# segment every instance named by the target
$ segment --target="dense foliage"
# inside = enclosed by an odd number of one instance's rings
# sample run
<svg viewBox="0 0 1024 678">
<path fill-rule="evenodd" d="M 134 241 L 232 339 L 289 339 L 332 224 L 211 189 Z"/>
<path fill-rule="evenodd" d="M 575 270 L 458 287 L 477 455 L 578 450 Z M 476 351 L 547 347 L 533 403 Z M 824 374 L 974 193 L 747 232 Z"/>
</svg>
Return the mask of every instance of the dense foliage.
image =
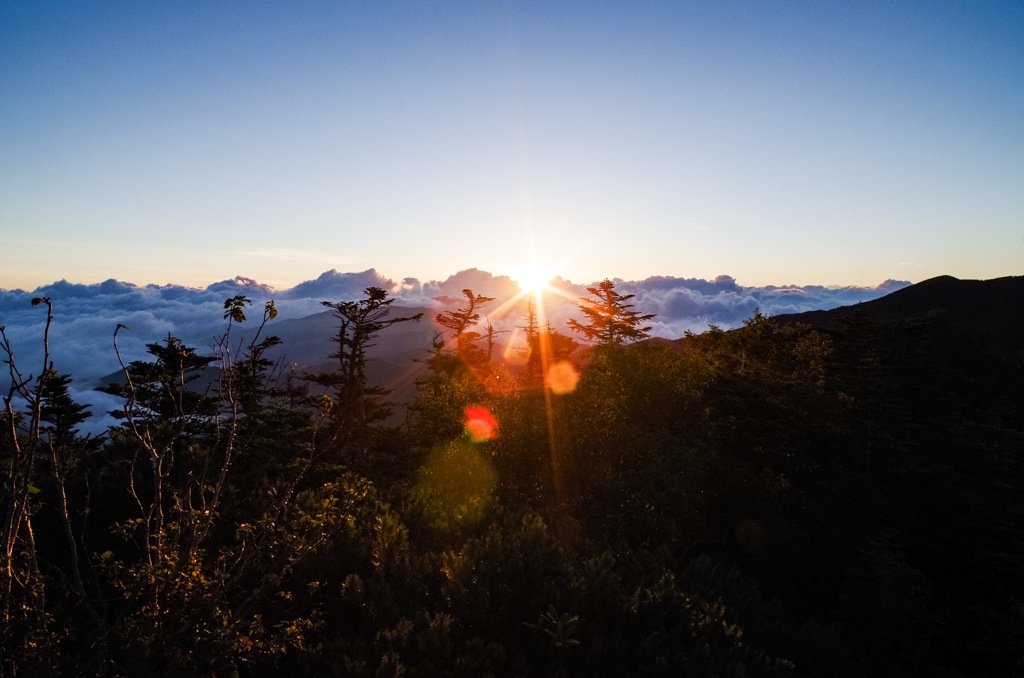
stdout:
<svg viewBox="0 0 1024 678">
<path fill-rule="evenodd" d="M 207 357 L 173 337 L 149 345 L 149 359 L 123 365 L 123 379 L 104 388 L 123 401 L 118 424 L 98 439 L 78 430 L 90 413 L 69 396 L 70 377 L 48 363 L 34 376 L 20 371 L 7 335 L 0 332 L 11 379 L 1 419 L 0 675 L 623 676 L 1008 676 L 1024 672 L 1024 427 L 1021 365 L 992 354 L 937 319 L 883 321 L 856 316 L 827 331 L 755 315 L 738 331 L 709 330 L 674 342 L 643 340 L 649 315 L 638 315 L 607 282 L 571 329 L 595 345 L 585 349 L 527 313 L 520 366 L 494 361 L 490 333 L 473 330 L 488 299 L 465 290 L 466 305 L 438 317 L 452 334 L 423 349 L 427 370 L 405 427 L 386 426 L 387 393 L 365 379 L 365 350 L 387 324 L 419 319 L 391 317 L 387 293 L 371 287 L 364 301 L 328 303 L 339 322 L 335 371 L 296 380 L 266 355 L 280 341 L 263 331 L 277 311 L 268 301 L 259 330 L 245 343 L 231 337 L 250 304 L 243 296 L 225 301 L 225 332 Z"/>
</svg>

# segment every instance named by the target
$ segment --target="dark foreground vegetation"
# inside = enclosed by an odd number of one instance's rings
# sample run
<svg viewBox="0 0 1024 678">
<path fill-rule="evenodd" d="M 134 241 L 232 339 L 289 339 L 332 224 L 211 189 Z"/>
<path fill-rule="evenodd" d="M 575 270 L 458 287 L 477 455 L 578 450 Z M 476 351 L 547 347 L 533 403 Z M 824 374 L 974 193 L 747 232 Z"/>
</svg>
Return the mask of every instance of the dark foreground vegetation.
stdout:
<svg viewBox="0 0 1024 678">
<path fill-rule="evenodd" d="M 68 397 L 69 378 L 55 365 L 29 375 L 2 336 L 11 379 L 1 431 L 0 675 L 435 676 L 1009 676 L 1024 673 L 1024 431 L 1020 279 L 1012 279 L 985 310 L 986 292 L 961 304 L 959 281 L 928 282 L 851 309 L 799 319 L 755 316 L 737 331 L 712 330 L 674 342 L 643 340 L 645 321 L 609 283 L 594 288 L 571 332 L 589 348 L 540 322 L 532 305 L 524 312 L 522 361 L 512 368 L 494 357 L 494 331 L 478 322 L 489 299 L 467 290 L 465 304 L 437 318 L 447 331 L 422 358 L 428 368 L 404 427 L 389 427 L 387 395 L 365 378 L 366 350 L 389 324 L 416 321 L 393 312 L 387 293 L 371 287 L 364 300 L 327 303 L 338 319 L 334 371 L 312 376 L 293 375 L 264 357 L 278 342 L 264 327 L 243 343 L 231 335 L 253 309 L 243 296 L 225 301 L 225 332 L 207 356 L 171 337 L 149 345 L 149 360 L 126 364 L 122 380 L 105 388 L 124 399 L 119 424 L 97 440 L 78 432 L 89 411 Z M 37 299 L 41 314 L 59 312 L 59 300 Z M 270 301 L 263 309 L 264 326 L 276 312 Z"/>
</svg>

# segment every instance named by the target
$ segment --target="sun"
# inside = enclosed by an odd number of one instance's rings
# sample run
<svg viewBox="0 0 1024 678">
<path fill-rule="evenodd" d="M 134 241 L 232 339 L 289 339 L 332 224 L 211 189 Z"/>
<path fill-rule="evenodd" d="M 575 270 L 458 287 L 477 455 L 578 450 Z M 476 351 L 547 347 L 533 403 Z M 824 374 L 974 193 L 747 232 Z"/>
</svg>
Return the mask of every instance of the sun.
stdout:
<svg viewBox="0 0 1024 678">
<path fill-rule="evenodd" d="M 544 306 L 552 295 L 573 299 L 567 292 L 549 283 L 561 279 L 557 267 L 536 261 L 533 257 L 531 263 L 504 266 L 508 278 L 517 285 L 519 291 L 507 299 L 489 314 L 492 317 L 502 317 L 510 313 L 520 314 L 523 310 L 523 304 L 532 305 L 536 312 L 539 323 L 544 326 Z"/>
<path fill-rule="evenodd" d="M 534 263 L 514 267 L 512 277 L 516 281 L 522 293 L 527 294 L 540 295 L 544 290 L 548 288 L 548 283 L 557 276 L 553 268 Z"/>
</svg>

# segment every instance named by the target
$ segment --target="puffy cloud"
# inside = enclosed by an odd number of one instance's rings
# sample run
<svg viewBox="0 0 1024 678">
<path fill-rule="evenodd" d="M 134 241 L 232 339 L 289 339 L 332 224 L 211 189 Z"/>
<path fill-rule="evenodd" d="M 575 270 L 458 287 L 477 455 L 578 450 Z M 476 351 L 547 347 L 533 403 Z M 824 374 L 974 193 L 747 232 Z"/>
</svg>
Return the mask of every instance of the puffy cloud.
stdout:
<svg viewBox="0 0 1024 678">
<path fill-rule="evenodd" d="M 355 299 L 363 296 L 363 291 L 369 287 L 378 287 L 393 293 L 398 285 L 392 280 L 384 277 L 372 268 L 365 271 L 356 273 L 340 273 L 333 269 L 323 273 L 314 280 L 303 282 L 290 289 L 283 292 L 278 296 L 283 299 L 311 299 L 335 301 Z"/>
<path fill-rule="evenodd" d="M 417 278 L 405 278 L 395 291 L 394 295 L 400 304 L 418 307 L 446 307 L 464 301 L 463 289 L 470 289 L 476 294 L 492 297 L 499 301 L 513 297 L 519 290 L 515 282 L 506 275 L 495 276 L 488 272 L 473 268 L 460 271 L 442 281 L 433 280 L 421 283 Z"/>
<path fill-rule="evenodd" d="M 727 329 L 738 327 L 758 309 L 767 316 L 828 309 L 874 299 L 909 285 L 909 282 L 888 280 L 875 287 L 774 286 L 754 287 L 741 286 L 732 276 L 722 275 L 712 280 L 658 276 L 638 281 L 622 281 L 615 286 L 618 291 L 634 295 L 634 310 L 644 313 L 654 313 L 657 317 L 651 322 L 653 335 L 677 339 L 685 330 L 702 331 L 712 324 Z"/>
<path fill-rule="evenodd" d="M 440 296 L 451 297 L 463 297 L 463 289 L 471 289 L 476 294 L 492 297 L 499 300 L 513 297 L 518 291 L 518 285 L 507 276 L 495 276 L 488 272 L 474 268 L 461 271 L 441 282 L 436 283 L 436 288 Z"/>
<path fill-rule="evenodd" d="M 233 296 L 238 295 L 243 295 L 253 298 L 273 296 L 273 290 L 270 286 L 259 283 L 253 279 L 237 276 L 233 279 L 212 284 L 206 288 L 206 292 L 215 293 L 222 295 L 229 294 Z"/>
</svg>

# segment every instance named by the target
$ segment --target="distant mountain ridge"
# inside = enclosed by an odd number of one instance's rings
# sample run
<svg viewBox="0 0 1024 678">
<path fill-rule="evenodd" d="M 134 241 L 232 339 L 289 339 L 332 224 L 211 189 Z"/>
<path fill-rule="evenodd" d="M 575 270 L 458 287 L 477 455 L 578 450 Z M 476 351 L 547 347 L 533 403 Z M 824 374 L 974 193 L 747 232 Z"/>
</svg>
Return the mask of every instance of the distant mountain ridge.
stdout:
<svg viewBox="0 0 1024 678">
<path fill-rule="evenodd" d="M 971 338 L 977 345 L 1001 360 L 1017 365 L 1024 364 L 1024 276 L 1012 276 L 986 280 L 961 280 L 951 276 L 939 276 L 896 291 L 877 299 L 839 308 L 775 316 L 775 321 L 785 326 L 800 323 L 831 332 L 841 332 L 845 324 L 858 318 L 881 324 L 921 322 L 935 323 L 956 334 Z"/>
</svg>

